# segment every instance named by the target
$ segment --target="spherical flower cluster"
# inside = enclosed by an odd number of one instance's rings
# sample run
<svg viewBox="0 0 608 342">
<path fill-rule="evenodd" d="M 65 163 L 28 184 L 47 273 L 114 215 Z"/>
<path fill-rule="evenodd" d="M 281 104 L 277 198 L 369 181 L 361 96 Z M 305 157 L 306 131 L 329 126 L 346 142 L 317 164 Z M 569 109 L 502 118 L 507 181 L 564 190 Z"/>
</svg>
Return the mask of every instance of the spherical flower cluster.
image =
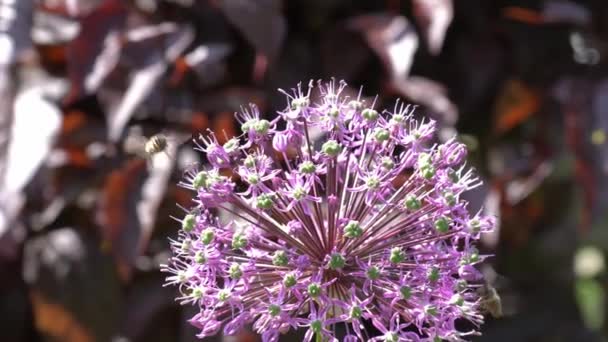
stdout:
<svg viewBox="0 0 608 342">
<path fill-rule="evenodd" d="M 301 86 L 287 94 L 288 105 L 273 121 L 263 119 L 254 105 L 238 114 L 243 134 L 220 145 L 213 134 L 201 139 L 198 148 L 206 154 L 209 167 L 188 172 L 183 185 L 196 193 L 193 206 L 181 221 L 182 228 L 176 241 L 172 241 L 173 256 L 163 270 L 170 273 L 166 283 L 179 286 L 181 302 L 196 305 L 200 310 L 189 322 L 200 330 L 200 338 L 222 332 L 231 335 L 250 325 L 266 341 L 277 341 L 282 334 L 292 329 L 305 329 L 305 341 L 442 341 L 460 341 L 477 331 L 458 331 L 456 322 L 469 320 L 468 326 L 477 327 L 484 321 L 479 309 L 482 300 L 476 290 L 483 280 L 475 265 L 485 259 L 473 245 L 482 233 L 493 229 L 493 219 L 480 214 L 470 215 L 461 194 L 479 185 L 478 179 L 462 165 L 467 153 L 465 146 L 453 139 L 443 144 L 434 144 L 435 121 L 416 121 L 412 115 L 415 107 L 398 103 L 393 111 L 380 112 L 359 97 L 349 98 L 343 94 L 345 82 L 318 84 L 319 101 L 311 103 L 312 82 L 304 91 Z M 323 133 L 320 141 L 312 141 L 312 131 Z M 226 211 L 230 220 L 219 220 L 219 211 Z"/>
</svg>

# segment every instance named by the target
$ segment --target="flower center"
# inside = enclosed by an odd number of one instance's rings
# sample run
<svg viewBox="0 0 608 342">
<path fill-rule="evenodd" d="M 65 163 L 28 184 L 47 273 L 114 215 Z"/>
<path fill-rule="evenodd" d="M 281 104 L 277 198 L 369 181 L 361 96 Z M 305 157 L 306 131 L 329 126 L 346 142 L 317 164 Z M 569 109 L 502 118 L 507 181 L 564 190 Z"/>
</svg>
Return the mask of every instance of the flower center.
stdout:
<svg viewBox="0 0 608 342">
<path fill-rule="evenodd" d="M 342 269 L 345 265 L 345 258 L 339 253 L 333 253 L 330 257 L 328 264 L 329 268 L 334 269 L 332 270 Z"/>
</svg>

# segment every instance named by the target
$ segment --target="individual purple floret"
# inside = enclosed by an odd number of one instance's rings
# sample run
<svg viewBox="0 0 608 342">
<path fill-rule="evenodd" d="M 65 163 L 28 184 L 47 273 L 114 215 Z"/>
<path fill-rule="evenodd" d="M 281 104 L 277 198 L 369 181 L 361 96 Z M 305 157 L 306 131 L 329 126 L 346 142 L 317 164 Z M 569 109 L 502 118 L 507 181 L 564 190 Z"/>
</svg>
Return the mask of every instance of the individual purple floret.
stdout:
<svg viewBox="0 0 608 342">
<path fill-rule="evenodd" d="M 287 107 L 272 121 L 264 120 L 255 106 L 251 105 L 238 115 L 244 134 L 221 145 L 212 133 L 196 143 L 209 161 L 209 168 L 189 171 L 182 185 L 194 191 L 194 204 L 182 221 L 178 240 L 171 242 L 173 256 L 163 270 L 169 273 L 166 284 L 178 286 L 181 296 L 177 299 L 183 304 L 195 305 L 200 311 L 189 321 L 200 330 L 200 338 L 220 333 L 232 334 L 251 326 L 266 341 L 276 341 L 290 329 L 302 329 L 306 341 L 454 341 L 461 341 L 478 331 L 457 331 L 458 321 L 468 321 L 470 327 L 477 327 L 484 322 L 480 310 L 481 299 L 476 290 L 484 279 L 475 266 L 486 258 L 474 247 L 480 235 L 493 229 L 494 218 L 470 213 L 461 195 L 481 183 L 463 164 L 468 150 L 454 138 L 443 144 L 433 144 L 436 123 L 431 120 L 416 121 L 413 116 L 414 106 L 397 104 L 393 112 L 381 111 L 358 97 L 353 99 L 342 94 L 345 82 L 325 84 L 319 83 L 320 98 L 316 103 L 311 100 L 312 83 L 304 91 L 301 86 L 287 94 Z M 322 141 L 312 144 L 312 132 L 322 132 Z M 220 220 L 219 211 L 226 211 L 230 220 Z"/>
</svg>

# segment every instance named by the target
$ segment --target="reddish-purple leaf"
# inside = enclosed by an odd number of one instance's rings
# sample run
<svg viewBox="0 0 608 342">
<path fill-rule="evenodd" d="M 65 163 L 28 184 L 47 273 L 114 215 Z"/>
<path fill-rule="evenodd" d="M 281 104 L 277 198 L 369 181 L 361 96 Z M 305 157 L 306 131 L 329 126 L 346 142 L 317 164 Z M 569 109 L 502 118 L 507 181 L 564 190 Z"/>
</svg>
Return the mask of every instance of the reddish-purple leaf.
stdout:
<svg viewBox="0 0 608 342">
<path fill-rule="evenodd" d="M 122 27 L 125 23 L 127 13 L 122 0 L 104 0 L 102 4 L 98 6 L 92 11 L 81 18 L 81 28 L 79 34 L 67 47 L 68 65 L 68 73 L 71 84 L 70 94 L 65 101 L 69 103 L 79 99 L 86 94 L 85 87 L 85 80 L 91 71 L 99 53 L 102 51 L 103 45 L 106 38 L 112 31 Z"/>
<path fill-rule="evenodd" d="M 28 285 L 32 302 L 34 323 L 39 333 L 46 339 L 70 342 L 109 341 L 114 333 L 120 317 L 122 298 L 118 280 L 112 265 L 112 260 L 101 250 L 98 242 L 88 230 L 64 227 L 30 240 L 26 243 L 24 257 L 24 277 Z"/>
<path fill-rule="evenodd" d="M 175 160 L 159 153 L 149 160 L 137 159 L 129 160 L 124 167 L 111 172 L 104 185 L 97 212 L 97 216 L 103 238 L 109 244 L 118 264 L 118 269 L 123 280 L 130 279 L 131 271 L 137 257 L 143 253 L 151 236 L 156 219 L 157 210 L 165 194 L 166 188 Z M 167 149 L 168 156 L 175 155 L 178 146 L 171 143 Z"/>
</svg>

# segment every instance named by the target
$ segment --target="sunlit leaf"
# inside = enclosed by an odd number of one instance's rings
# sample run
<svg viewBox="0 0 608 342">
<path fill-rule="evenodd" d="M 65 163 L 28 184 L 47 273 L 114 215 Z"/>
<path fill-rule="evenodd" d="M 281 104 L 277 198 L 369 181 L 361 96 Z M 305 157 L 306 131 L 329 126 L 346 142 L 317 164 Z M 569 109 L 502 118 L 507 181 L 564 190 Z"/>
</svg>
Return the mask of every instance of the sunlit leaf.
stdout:
<svg viewBox="0 0 608 342">
<path fill-rule="evenodd" d="M 412 24 L 404 17 L 379 14 L 377 15 L 367 15 L 353 18 L 348 21 L 347 26 L 362 33 L 369 45 L 380 58 L 385 66 L 391 78 L 396 79 L 402 79 L 408 76 L 413 62 L 413 58 L 418 46 L 418 37 Z"/>
<path fill-rule="evenodd" d="M 441 49 L 449 26 L 453 17 L 453 7 L 452 0 L 414 0 L 414 11 L 416 16 L 416 20 L 422 28 L 424 37 L 431 53 L 435 55 L 439 53 Z"/>
</svg>

